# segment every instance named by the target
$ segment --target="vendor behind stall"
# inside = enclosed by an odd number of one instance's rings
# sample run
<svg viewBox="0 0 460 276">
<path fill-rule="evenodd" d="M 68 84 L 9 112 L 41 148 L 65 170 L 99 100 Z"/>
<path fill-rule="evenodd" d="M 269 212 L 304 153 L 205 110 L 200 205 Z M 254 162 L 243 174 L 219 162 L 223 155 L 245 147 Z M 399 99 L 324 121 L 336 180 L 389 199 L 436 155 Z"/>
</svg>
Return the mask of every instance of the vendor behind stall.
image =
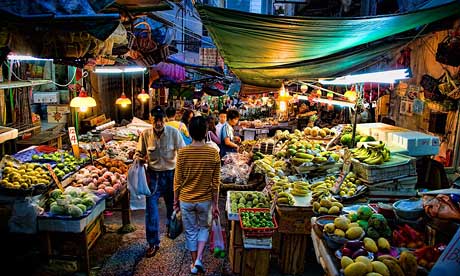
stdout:
<svg viewBox="0 0 460 276">
<path fill-rule="evenodd" d="M 241 137 L 235 136 L 234 132 L 234 128 L 238 123 L 240 116 L 237 110 L 227 110 L 227 122 L 223 126 L 221 132 L 221 136 L 220 153 L 222 158 L 229 152 L 237 152 L 239 148 L 238 143 L 242 142 L 241 141 Z"/>
</svg>

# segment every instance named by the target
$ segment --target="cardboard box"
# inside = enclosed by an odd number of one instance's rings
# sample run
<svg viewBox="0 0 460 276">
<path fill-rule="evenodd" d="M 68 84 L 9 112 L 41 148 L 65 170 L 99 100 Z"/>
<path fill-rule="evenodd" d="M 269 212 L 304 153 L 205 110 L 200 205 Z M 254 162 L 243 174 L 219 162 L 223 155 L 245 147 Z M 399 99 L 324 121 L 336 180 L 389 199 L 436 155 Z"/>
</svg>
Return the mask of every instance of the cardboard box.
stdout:
<svg viewBox="0 0 460 276">
<path fill-rule="evenodd" d="M 92 127 L 106 122 L 107 120 L 105 116 L 105 114 L 101 114 L 103 115 L 93 116 L 89 117 L 82 120 L 82 124 L 88 126 Z"/>
<path fill-rule="evenodd" d="M 65 114 L 66 113 L 70 113 L 70 106 L 66 104 L 62 104 L 58 105 L 47 105 L 47 113 L 55 113 L 57 112 Z"/>
<path fill-rule="evenodd" d="M 392 133 L 391 144 L 398 146 L 408 151 L 408 155 L 413 156 L 434 155 L 438 154 L 440 146 L 440 141 L 439 137 L 434 136 L 419 132 L 413 131 L 406 132 L 400 132 Z"/>
</svg>

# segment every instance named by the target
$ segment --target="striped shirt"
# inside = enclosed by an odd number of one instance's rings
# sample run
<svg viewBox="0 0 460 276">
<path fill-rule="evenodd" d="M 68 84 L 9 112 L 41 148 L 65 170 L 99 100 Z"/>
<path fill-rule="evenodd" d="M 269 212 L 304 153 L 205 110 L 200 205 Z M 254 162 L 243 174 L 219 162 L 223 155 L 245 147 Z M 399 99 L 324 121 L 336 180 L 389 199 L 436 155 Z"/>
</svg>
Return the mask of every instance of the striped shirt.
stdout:
<svg viewBox="0 0 460 276">
<path fill-rule="evenodd" d="M 217 193 L 218 186 L 220 185 L 220 159 L 219 154 L 216 149 L 206 145 L 201 146 L 187 146 L 178 151 L 177 161 L 174 179 L 174 191 L 178 192 L 180 201 L 192 203 L 207 201 L 211 200 L 213 193 Z"/>
</svg>

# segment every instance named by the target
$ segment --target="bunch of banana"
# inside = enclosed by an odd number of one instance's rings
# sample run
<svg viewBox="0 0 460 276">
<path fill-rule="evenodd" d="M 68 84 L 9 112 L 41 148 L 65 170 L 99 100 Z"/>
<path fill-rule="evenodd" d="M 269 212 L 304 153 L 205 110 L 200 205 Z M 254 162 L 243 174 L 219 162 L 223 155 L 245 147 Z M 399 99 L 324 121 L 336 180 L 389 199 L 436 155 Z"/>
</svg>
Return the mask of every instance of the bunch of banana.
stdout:
<svg viewBox="0 0 460 276">
<path fill-rule="evenodd" d="M 272 179 L 274 182 L 274 183 L 271 187 L 272 194 L 276 192 L 279 193 L 284 191 L 292 187 L 292 185 L 287 178 L 276 178 Z"/>
<path fill-rule="evenodd" d="M 290 194 L 286 192 L 281 192 L 279 193 L 278 194 L 277 204 L 280 205 L 287 205 L 291 206 L 295 204 L 295 202 L 294 197 Z"/>
<path fill-rule="evenodd" d="M 322 198 L 330 196 L 330 188 L 332 188 L 332 184 L 333 185 L 331 181 L 320 181 L 311 185 L 312 197 L 312 201 L 318 201 Z"/>
<path fill-rule="evenodd" d="M 290 194 L 294 196 L 299 196 L 303 197 L 307 196 L 310 191 L 309 187 L 309 183 L 304 181 L 297 181 L 292 183 L 292 189 L 290 190 Z"/>
<path fill-rule="evenodd" d="M 359 160 L 364 163 L 371 165 L 378 165 L 390 160 L 390 151 L 385 145 L 382 141 L 378 142 L 372 142 L 367 144 L 367 147 L 363 146 L 358 149 L 353 150 L 352 154 L 354 158 Z"/>
</svg>

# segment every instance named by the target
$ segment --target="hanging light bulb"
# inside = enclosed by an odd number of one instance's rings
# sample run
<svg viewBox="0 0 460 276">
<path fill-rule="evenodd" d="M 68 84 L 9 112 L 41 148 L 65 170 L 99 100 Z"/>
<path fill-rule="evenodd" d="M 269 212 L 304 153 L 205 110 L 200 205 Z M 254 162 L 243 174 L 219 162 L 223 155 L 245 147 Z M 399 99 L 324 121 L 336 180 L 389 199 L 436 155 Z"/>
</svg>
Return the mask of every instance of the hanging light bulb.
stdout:
<svg viewBox="0 0 460 276">
<path fill-rule="evenodd" d="M 79 108 L 80 112 L 85 112 L 87 111 L 89 107 L 94 107 L 96 106 L 96 102 L 95 99 L 87 95 L 87 93 L 84 88 L 81 88 L 79 95 L 71 100 L 70 105 L 72 107 Z"/>
<path fill-rule="evenodd" d="M 140 94 L 138 94 L 137 98 L 143 102 L 145 102 L 150 99 L 150 98 L 149 94 L 146 93 L 144 89 L 143 88 Z"/>
<path fill-rule="evenodd" d="M 120 105 L 123 108 L 127 107 L 127 105 L 130 105 L 132 103 L 130 99 L 126 97 L 126 96 L 124 92 L 124 75 L 122 72 L 122 93 L 120 97 L 116 100 L 116 105 Z"/>
<path fill-rule="evenodd" d="M 347 90 L 344 94 L 344 96 L 347 100 L 351 102 L 355 102 L 357 98 L 357 94 L 356 91 L 352 90 Z"/>
<path fill-rule="evenodd" d="M 300 88 L 301 92 L 304 93 L 308 91 L 308 86 L 306 84 L 302 84 Z"/>
<path fill-rule="evenodd" d="M 130 99 L 126 97 L 125 93 L 123 92 L 120 97 L 116 100 L 116 104 L 121 106 L 123 108 L 127 107 L 127 105 L 130 105 L 132 103 Z"/>
<path fill-rule="evenodd" d="M 317 97 L 321 97 L 322 95 L 322 91 L 319 89 L 316 91 Z"/>
<path fill-rule="evenodd" d="M 280 101 L 280 110 L 281 112 L 285 112 L 287 109 L 287 105 L 285 101 Z"/>
<path fill-rule="evenodd" d="M 279 97 L 283 98 L 284 96 L 285 98 L 285 89 L 284 84 L 283 82 L 279 92 Z"/>
</svg>

